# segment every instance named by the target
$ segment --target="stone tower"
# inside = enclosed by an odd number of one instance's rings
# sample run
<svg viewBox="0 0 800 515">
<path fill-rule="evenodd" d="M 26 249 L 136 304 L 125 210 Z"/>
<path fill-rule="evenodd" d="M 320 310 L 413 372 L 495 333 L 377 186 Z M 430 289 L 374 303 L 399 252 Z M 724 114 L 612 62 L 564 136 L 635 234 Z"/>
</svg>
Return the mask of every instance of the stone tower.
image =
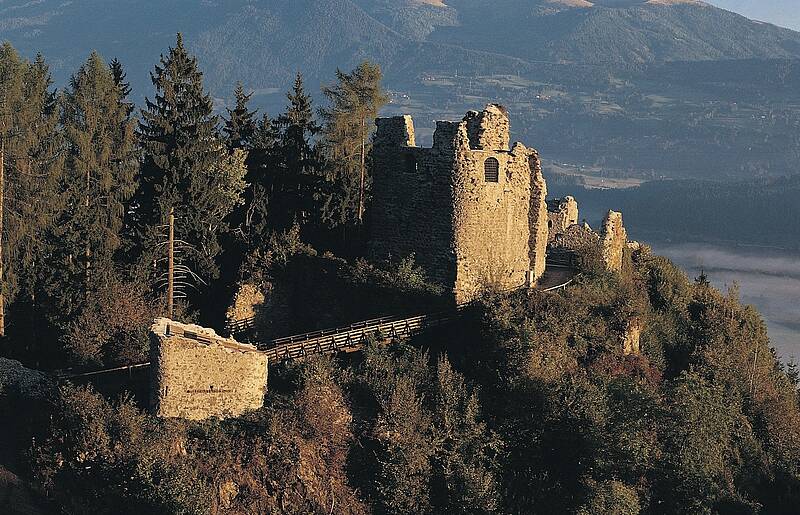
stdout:
<svg viewBox="0 0 800 515">
<path fill-rule="evenodd" d="M 519 143 L 509 146 L 510 132 L 508 113 L 502 106 L 489 105 L 482 112 L 470 111 L 461 122 L 437 121 L 432 148 L 416 147 L 413 122 L 409 116 L 378 119 L 373 149 L 373 206 L 371 212 L 371 252 L 374 258 L 402 258 L 412 254 L 432 279 L 452 292 L 457 303 L 469 301 L 485 286 L 507 289 L 532 285 L 544 274 L 548 228 L 546 189 L 537 152 Z"/>
</svg>

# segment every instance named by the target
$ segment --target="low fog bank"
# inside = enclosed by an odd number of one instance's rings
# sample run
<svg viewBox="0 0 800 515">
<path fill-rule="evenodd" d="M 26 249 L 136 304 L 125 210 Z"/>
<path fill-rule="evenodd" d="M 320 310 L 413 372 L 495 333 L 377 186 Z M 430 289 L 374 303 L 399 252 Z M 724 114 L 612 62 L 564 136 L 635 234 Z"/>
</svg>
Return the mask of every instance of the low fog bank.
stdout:
<svg viewBox="0 0 800 515">
<path fill-rule="evenodd" d="M 698 277 L 703 269 L 711 282 L 723 291 L 736 282 L 739 286 L 741 300 L 756 307 L 766 320 L 771 341 L 784 362 L 793 357 L 800 358 L 800 254 L 773 249 L 686 243 L 682 244 L 660 243 L 650 243 L 655 253 L 667 257 L 684 269 L 691 278 Z"/>
</svg>

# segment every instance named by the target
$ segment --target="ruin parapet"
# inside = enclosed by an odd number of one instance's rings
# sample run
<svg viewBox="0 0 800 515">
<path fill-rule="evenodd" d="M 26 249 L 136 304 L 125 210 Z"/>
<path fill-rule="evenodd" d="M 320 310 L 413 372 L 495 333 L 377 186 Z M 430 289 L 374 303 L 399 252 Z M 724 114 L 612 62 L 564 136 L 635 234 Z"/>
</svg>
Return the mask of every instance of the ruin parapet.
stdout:
<svg viewBox="0 0 800 515">
<path fill-rule="evenodd" d="M 556 235 L 564 233 L 572 226 L 578 224 L 578 219 L 579 215 L 578 204 L 574 197 L 569 196 L 564 197 L 547 201 L 549 234 L 550 241 L 553 241 Z"/>
</svg>

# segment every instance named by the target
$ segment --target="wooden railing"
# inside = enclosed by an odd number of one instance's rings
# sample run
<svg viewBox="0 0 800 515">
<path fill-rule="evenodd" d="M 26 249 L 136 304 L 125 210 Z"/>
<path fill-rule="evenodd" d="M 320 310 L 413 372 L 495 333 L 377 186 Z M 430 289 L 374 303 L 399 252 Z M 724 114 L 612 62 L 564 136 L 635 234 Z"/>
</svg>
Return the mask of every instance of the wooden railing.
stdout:
<svg viewBox="0 0 800 515">
<path fill-rule="evenodd" d="M 449 311 L 426 315 L 419 315 L 405 318 L 387 317 L 359 322 L 346 327 L 323 330 L 277 339 L 257 347 L 265 352 L 270 360 L 279 361 L 299 358 L 316 354 L 326 354 L 359 350 L 371 340 L 380 341 L 411 336 L 425 330 L 444 324 L 457 318 L 467 305 Z"/>
</svg>

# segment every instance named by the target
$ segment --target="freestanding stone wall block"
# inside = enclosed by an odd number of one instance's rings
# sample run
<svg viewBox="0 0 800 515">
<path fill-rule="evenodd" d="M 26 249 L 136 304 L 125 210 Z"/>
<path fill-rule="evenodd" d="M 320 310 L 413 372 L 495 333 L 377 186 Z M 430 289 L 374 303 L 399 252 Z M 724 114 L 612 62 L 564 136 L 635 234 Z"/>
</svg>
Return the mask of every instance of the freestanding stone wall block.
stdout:
<svg viewBox="0 0 800 515">
<path fill-rule="evenodd" d="M 262 407 L 267 383 L 268 363 L 267 357 L 253 346 L 239 343 L 232 339 L 220 337 L 212 330 L 193 325 L 182 324 L 163 318 L 156 320 L 151 329 L 151 409 L 157 416 L 200 420 L 212 417 L 224 418 L 238 416 L 247 411 Z"/>
</svg>

